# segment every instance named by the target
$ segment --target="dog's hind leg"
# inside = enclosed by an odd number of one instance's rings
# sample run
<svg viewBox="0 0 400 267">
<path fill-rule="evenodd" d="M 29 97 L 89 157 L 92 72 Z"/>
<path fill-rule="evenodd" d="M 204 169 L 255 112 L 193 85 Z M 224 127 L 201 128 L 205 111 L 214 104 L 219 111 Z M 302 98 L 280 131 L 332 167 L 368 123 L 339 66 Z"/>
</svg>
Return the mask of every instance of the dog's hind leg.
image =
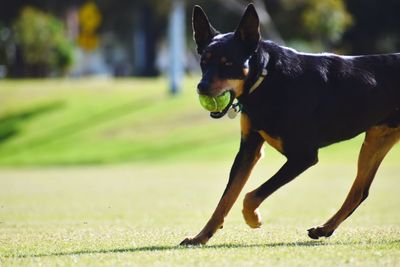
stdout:
<svg viewBox="0 0 400 267">
<path fill-rule="evenodd" d="M 194 237 L 187 238 L 181 242 L 181 245 L 196 245 L 205 244 L 214 234 L 217 230 L 223 226 L 224 219 L 232 207 L 239 195 L 243 187 L 248 179 L 253 168 L 262 155 L 262 146 L 264 141 L 260 135 L 256 132 L 250 131 L 248 117 L 242 114 L 241 122 L 242 134 L 242 138 L 239 152 L 237 154 L 231 170 L 228 183 L 222 196 L 214 212 L 208 222 L 200 232 L 199 234 Z"/>
<path fill-rule="evenodd" d="M 390 128 L 386 126 L 380 126 L 378 127 L 373 127 L 366 132 L 366 136 L 359 155 L 357 176 L 345 201 L 337 213 L 321 226 L 309 229 L 308 232 L 309 237 L 316 239 L 320 237 L 329 237 L 333 232 L 346 218 L 350 216 L 361 203 L 367 198 L 370 187 L 381 162 L 389 151 L 396 143 L 400 138 L 400 128 Z"/>
</svg>

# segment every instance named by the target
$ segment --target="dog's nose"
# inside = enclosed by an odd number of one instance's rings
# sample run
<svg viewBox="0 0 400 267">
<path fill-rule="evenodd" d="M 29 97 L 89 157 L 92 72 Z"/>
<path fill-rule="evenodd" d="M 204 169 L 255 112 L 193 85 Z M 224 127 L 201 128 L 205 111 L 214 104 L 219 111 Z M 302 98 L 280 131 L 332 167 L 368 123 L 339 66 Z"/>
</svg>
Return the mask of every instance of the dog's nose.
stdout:
<svg viewBox="0 0 400 267">
<path fill-rule="evenodd" d="M 202 81 L 198 84 L 197 88 L 198 90 L 199 95 L 200 94 L 205 94 L 208 90 L 210 86 L 210 84 L 208 82 Z"/>
</svg>

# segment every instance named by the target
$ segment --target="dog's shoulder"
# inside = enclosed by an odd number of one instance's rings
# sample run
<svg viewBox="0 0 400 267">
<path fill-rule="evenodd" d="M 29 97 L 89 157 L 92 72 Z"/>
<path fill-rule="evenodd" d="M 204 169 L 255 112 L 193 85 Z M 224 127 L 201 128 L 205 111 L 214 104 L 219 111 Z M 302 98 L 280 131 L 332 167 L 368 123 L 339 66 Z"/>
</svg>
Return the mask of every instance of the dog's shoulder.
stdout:
<svg viewBox="0 0 400 267">
<path fill-rule="evenodd" d="M 263 50 L 266 53 L 268 53 L 269 63 L 268 63 L 270 71 L 278 73 L 282 75 L 287 76 L 287 78 L 294 78 L 301 74 L 302 74 L 304 62 L 300 54 L 296 50 L 281 46 L 271 41 L 261 41 L 259 49 Z"/>
</svg>

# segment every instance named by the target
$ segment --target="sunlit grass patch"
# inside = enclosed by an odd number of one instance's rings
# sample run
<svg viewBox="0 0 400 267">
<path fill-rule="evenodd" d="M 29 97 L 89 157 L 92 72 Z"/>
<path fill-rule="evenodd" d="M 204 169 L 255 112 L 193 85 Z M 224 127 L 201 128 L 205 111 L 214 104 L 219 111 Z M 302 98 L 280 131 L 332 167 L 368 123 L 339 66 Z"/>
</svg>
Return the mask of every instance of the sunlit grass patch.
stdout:
<svg viewBox="0 0 400 267">
<path fill-rule="evenodd" d="M 400 259 L 400 215 L 397 210 L 400 203 L 397 187 L 398 167 L 390 164 L 384 165 L 372 187 L 370 198 L 341 226 L 331 238 L 314 241 L 307 238 L 306 229 L 323 222 L 339 208 L 353 180 L 354 164 L 337 164 L 321 163 L 266 200 L 261 209 L 265 223 L 261 229 L 253 230 L 246 226 L 241 215 L 241 196 L 226 220 L 224 227 L 204 246 L 197 248 L 188 248 L 177 246 L 185 236 L 196 234 L 208 219 L 226 184 L 229 162 L 213 163 L 145 164 L 124 166 L 5 170 L 0 173 L 0 260 L 3 266 L 54 265 L 95 266 L 125 265 L 144 266 L 277 266 L 396 266 Z M 244 191 L 249 191 L 262 182 L 278 168 L 280 163 L 262 160 Z"/>
</svg>

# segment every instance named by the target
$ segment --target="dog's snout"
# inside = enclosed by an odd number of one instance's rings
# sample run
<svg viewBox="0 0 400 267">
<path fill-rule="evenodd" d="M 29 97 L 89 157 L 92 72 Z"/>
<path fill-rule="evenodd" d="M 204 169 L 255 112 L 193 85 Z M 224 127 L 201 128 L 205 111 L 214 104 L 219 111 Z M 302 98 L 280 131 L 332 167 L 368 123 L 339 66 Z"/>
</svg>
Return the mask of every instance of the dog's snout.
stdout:
<svg viewBox="0 0 400 267">
<path fill-rule="evenodd" d="M 206 93 L 209 89 L 210 85 L 209 83 L 205 81 L 201 81 L 198 85 L 197 87 L 198 91 L 198 93 Z"/>
</svg>

